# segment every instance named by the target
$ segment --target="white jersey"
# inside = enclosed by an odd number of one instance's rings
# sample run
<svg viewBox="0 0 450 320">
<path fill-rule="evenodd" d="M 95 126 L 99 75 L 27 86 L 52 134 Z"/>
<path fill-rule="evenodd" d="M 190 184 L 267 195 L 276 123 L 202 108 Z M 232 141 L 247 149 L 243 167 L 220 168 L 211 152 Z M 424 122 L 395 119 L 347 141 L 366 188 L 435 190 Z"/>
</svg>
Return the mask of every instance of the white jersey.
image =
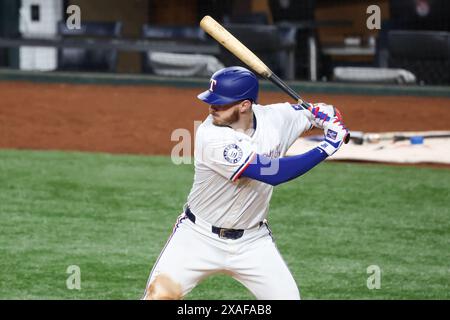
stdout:
<svg viewBox="0 0 450 320">
<path fill-rule="evenodd" d="M 272 158 L 283 157 L 289 148 L 301 134 L 312 126 L 305 113 L 299 106 L 288 103 L 280 103 L 264 106 L 253 104 L 253 110 L 256 121 L 256 130 L 251 136 L 228 127 L 215 126 L 212 122 L 212 116 L 208 116 L 204 122 L 198 127 L 195 140 L 195 173 L 193 186 L 187 200 L 187 204 L 194 215 L 217 227 L 239 229 L 248 229 L 257 225 L 267 217 L 273 187 L 265 183 L 240 176 L 257 154 Z"/>
</svg>

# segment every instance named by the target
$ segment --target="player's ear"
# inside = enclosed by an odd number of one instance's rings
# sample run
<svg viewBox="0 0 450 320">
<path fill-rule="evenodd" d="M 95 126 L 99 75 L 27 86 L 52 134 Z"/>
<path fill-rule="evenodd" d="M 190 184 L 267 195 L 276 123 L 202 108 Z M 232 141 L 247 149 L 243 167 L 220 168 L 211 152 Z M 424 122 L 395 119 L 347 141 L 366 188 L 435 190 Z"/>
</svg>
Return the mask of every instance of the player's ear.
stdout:
<svg viewBox="0 0 450 320">
<path fill-rule="evenodd" d="M 241 102 L 240 111 L 244 113 L 245 112 L 249 111 L 251 109 L 252 103 L 250 100 L 244 100 Z"/>
</svg>

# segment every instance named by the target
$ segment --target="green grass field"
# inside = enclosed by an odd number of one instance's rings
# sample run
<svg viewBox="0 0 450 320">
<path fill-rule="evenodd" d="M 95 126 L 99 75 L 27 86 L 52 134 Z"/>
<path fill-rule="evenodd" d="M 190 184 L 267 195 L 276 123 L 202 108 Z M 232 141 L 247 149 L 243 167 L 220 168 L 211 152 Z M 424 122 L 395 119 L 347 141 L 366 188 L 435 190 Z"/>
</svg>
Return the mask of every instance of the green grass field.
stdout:
<svg viewBox="0 0 450 320">
<path fill-rule="evenodd" d="M 137 299 L 141 296 L 150 270 L 171 231 L 192 184 L 193 169 L 191 165 L 174 166 L 168 157 L 155 157 L 78 153 L 15 151 L 1 150 L 0 156 L 0 299 Z M 303 299 L 450 299 L 450 170 L 440 169 L 333 163 L 324 163 L 299 179 L 275 188 L 269 221 L 279 248 L 299 285 Z M 227 276 L 214 276 L 204 281 L 188 295 L 186 299 L 254 299 L 244 287 Z M 66 288 L 67 267 L 75 264 L 81 269 L 81 290 L 70 290 Z M 381 267 L 381 289 L 367 289 L 367 268 L 370 264 Z"/>
</svg>

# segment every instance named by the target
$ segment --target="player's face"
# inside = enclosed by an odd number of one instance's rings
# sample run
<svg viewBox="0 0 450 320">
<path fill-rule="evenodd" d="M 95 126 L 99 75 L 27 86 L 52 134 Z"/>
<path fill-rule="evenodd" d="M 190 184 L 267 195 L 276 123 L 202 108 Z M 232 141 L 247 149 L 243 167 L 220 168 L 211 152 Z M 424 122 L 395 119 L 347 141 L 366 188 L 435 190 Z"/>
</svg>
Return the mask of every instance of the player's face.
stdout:
<svg viewBox="0 0 450 320">
<path fill-rule="evenodd" d="M 210 105 L 209 112 L 213 117 L 213 124 L 219 126 L 228 126 L 234 123 L 239 120 L 240 115 L 239 108 L 241 102 L 237 102 L 225 105 Z"/>
</svg>

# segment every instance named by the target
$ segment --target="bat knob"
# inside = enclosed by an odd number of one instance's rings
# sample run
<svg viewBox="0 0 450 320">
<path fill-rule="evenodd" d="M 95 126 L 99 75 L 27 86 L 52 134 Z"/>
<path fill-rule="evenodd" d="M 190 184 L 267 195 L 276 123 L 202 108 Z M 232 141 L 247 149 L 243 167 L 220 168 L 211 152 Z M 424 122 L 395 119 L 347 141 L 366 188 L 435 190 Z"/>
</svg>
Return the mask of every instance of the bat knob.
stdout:
<svg viewBox="0 0 450 320">
<path fill-rule="evenodd" d="M 349 133 L 345 136 L 344 141 L 345 142 L 343 143 L 348 144 L 348 141 L 349 143 L 351 136 L 350 138 L 350 133 Z"/>
</svg>

